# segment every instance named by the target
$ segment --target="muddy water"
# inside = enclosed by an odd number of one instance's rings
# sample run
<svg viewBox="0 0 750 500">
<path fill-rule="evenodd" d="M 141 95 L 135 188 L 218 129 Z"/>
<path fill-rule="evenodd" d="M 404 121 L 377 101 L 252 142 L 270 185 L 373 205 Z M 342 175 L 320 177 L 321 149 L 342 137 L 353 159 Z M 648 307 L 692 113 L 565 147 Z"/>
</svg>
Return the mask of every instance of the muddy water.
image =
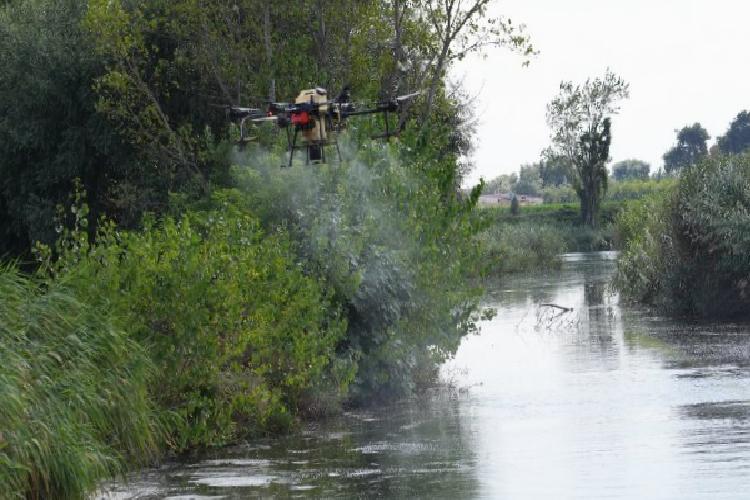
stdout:
<svg viewBox="0 0 750 500">
<path fill-rule="evenodd" d="M 497 317 L 482 324 L 482 333 L 465 339 L 455 359 L 442 369 L 448 387 L 409 402 L 366 411 L 349 413 L 335 420 L 311 426 L 292 436 L 233 447 L 192 463 L 172 464 L 132 476 L 127 483 L 111 485 L 109 498 L 131 498 L 382 497 L 549 499 L 586 498 L 712 499 L 750 498 L 750 325 L 675 322 L 622 306 L 608 284 L 614 269 L 613 253 L 569 254 L 561 271 L 539 276 L 507 279 L 490 290 L 487 301 L 498 309 Z"/>
</svg>

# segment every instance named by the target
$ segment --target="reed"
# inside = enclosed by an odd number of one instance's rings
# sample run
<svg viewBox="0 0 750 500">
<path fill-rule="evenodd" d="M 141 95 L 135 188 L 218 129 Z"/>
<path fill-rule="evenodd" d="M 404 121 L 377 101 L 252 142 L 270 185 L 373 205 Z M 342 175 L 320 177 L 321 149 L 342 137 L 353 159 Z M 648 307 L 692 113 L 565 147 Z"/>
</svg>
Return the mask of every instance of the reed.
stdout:
<svg viewBox="0 0 750 500">
<path fill-rule="evenodd" d="M 159 446 L 159 418 L 148 399 L 146 388 L 152 367 L 142 348 L 119 329 L 107 311 L 84 305 L 61 283 L 40 283 L 22 276 L 12 267 L 0 267 L 0 498 L 84 498 L 101 479 L 122 473 L 129 466 L 144 464 L 154 458 Z"/>
</svg>

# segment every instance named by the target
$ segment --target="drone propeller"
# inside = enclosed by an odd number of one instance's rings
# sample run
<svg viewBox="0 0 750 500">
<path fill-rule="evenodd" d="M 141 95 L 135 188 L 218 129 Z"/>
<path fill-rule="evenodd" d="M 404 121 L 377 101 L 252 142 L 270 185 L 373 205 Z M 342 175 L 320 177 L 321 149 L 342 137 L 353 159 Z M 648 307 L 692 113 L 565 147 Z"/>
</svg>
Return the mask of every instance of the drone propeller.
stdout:
<svg viewBox="0 0 750 500">
<path fill-rule="evenodd" d="M 252 108 L 232 106 L 228 108 L 228 114 L 232 117 L 236 119 L 254 119 L 263 116 L 263 112 L 257 108 Z"/>
<path fill-rule="evenodd" d="M 404 95 L 398 96 L 394 99 L 396 102 L 401 103 L 405 101 L 410 100 L 416 97 L 417 97 L 423 93 L 422 91 L 418 91 L 416 92 Z"/>
<path fill-rule="evenodd" d="M 277 122 L 279 118 L 278 115 L 273 115 L 269 116 L 264 116 L 250 119 L 251 122 L 254 123 Z"/>
</svg>

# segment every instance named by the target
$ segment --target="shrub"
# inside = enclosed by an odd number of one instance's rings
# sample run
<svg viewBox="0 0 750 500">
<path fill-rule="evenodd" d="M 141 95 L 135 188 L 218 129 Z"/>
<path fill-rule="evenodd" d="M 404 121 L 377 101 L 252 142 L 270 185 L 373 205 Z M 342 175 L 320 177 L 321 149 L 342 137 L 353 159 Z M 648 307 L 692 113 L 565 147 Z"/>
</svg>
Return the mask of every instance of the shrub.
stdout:
<svg viewBox="0 0 750 500">
<path fill-rule="evenodd" d="M 566 252 L 566 245 L 562 233 L 554 227 L 549 225 L 539 225 L 530 223 L 520 224 L 495 224 L 483 232 L 480 236 L 480 242 L 484 252 L 482 259 L 489 275 L 559 267 L 561 263 L 560 254 Z"/>
<path fill-rule="evenodd" d="M 542 193 L 543 199 L 545 204 L 573 203 L 577 203 L 579 200 L 577 193 L 570 185 L 561 185 L 559 186 L 552 186 L 543 188 Z"/>
<path fill-rule="evenodd" d="M 278 170 L 278 159 L 247 158 L 249 165 L 236 168 L 237 181 L 242 193 L 241 199 L 252 213 L 257 213 L 267 231 L 289 228 L 307 272 L 327 284 L 335 301 L 346 314 L 348 329 L 338 348 L 341 356 L 356 360 L 357 372 L 351 397 L 359 401 L 398 396 L 409 393 L 430 369 L 426 366 L 443 360 L 457 349 L 460 340 L 473 326 L 472 317 L 480 292 L 468 283 L 467 275 L 477 274 L 478 252 L 472 240 L 480 224 L 472 209 L 475 200 L 460 200 L 453 190 L 451 177 L 442 170 L 440 161 L 408 148 L 371 143 L 355 147 L 342 146 L 345 161 L 329 165 Z"/>
<path fill-rule="evenodd" d="M 77 231 L 66 236 L 60 249 L 62 257 L 55 266 L 55 274 L 84 295 L 86 302 L 106 304 L 125 319 L 128 330 L 147 349 L 158 371 L 151 390 L 159 405 L 176 413 L 171 434 L 172 445 L 179 450 L 194 446 L 222 444 L 243 434 L 287 428 L 300 411 L 305 394 L 334 374 L 327 372 L 345 325 L 314 279 L 304 275 L 295 259 L 288 236 L 282 230 L 270 235 L 261 230 L 257 220 L 237 209 L 225 199 L 214 200 L 220 209 L 203 212 L 190 212 L 178 219 L 167 217 L 160 221 L 146 218 L 142 232 L 118 232 L 111 223 L 101 223 L 96 245 L 89 246 L 85 234 Z M 345 390 L 348 374 L 341 372 L 333 390 Z"/>
<path fill-rule="evenodd" d="M 518 199 L 516 195 L 514 194 L 511 200 L 510 209 L 510 211 L 511 215 L 515 216 L 519 215 L 520 208 L 520 204 Z"/>
<path fill-rule="evenodd" d="M 152 374 L 152 368 L 144 349 L 119 328 L 105 304 L 100 307 L 83 303 L 66 283 L 48 282 L 41 286 L 8 267 L 0 269 L 0 493 L 3 498 L 83 498 L 100 480 L 121 472 L 130 464 L 144 464 L 154 457 L 160 444 L 159 420 L 147 395 L 147 383 Z"/>
<path fill-rule="evenodd" d="M 712 317 L 726 317 L 747 316 L 750 304 L 747 290 L 750 268 L 750 156 L 711 158 L 687 171 L 680 180 L 675 194 L 632 206 L 621 218 L 619 225 L 626 241 L 626 249 L 620 260 L 618 282 L 627 295 L 635 299 L 658 305 L 675 313 Z"/>
<path fill-rule="evenodd" d="M 629 203 L 617 219 L 616 224 L 617 238 L 622 251 L 618 261 L 618 272 L 615 283 L 626 298 L 652 304 L 664 301 L 663 294 L 667 272 L 665 254 L 669 249 L 663 246 L 668 240 L 671 196 L 660 193 Z"/>
<path fill-rule="evenodd" d="M 652 194 L 669 191 L 675 185 L 676 179 L 672 178 L 657 179 L 637 179 L 615 182 L 611 182 L 608 189 L 607 200 L 620 201 L 638 199 Z"/>
</svg>

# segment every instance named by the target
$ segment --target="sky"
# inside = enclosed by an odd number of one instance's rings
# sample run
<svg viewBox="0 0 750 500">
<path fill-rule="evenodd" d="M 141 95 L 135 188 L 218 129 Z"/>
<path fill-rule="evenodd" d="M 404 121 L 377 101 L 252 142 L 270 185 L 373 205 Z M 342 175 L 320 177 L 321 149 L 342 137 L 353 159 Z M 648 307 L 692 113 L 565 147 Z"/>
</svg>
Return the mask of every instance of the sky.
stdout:
<svg viewBox="0 0 750 500">
<path fill-rule="evenodd" d="M 532 58 L 528 67 L 522 67 L 523 58 L 499 47 L 490 49 L 483 58 L 474 55 L 452 68 L 452 79 L 461 82 L 470 95 L 475 96 L 478 127 L 473 161 L 475 168 L 466 181 L 467 185 L 517 171 L 521 165 L 538 161 L 541 152 L 550 142 L 545 119 L 546 105 L 558 93 L 560 81 L 567 80 L 582 84 L 587 78 L 602 76 L 608 67 L 630 83 L 630 98 L 622 102 L 620 113 L 613 118 L 613 139 L 610 155 L 613 162 L 633 158 L 648 161 L 655 172 L 662 164 L 662 156 L 676 141 L 676 129 L 699 121 L 711 136 L 709 147 L 742 109 L 750 109 L 750 2 L 741 0 L 496 0 L 493 13 L 510 18 L 514 24 L 524 23 L 539 54 Z"/>
</svg>

